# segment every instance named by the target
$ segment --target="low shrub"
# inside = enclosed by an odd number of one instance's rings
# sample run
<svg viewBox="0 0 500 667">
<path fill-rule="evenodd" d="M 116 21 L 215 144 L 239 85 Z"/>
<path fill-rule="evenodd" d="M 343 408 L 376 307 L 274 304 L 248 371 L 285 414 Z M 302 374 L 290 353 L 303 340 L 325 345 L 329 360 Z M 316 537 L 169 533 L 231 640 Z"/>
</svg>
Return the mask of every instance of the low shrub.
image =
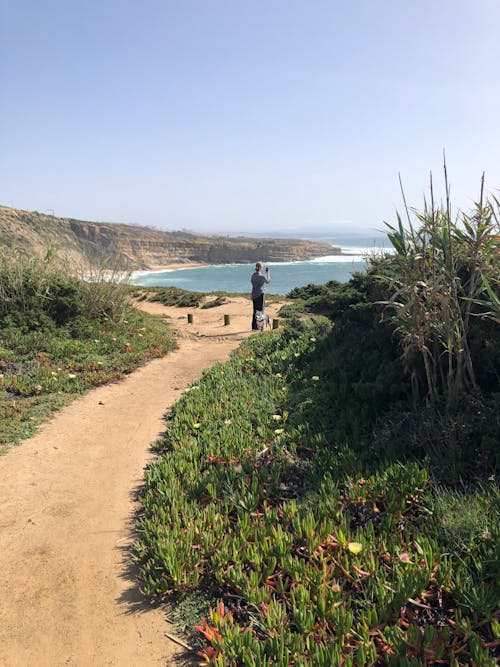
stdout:
<svg viewBox="0 0 500 667">
<path fill-rule="evenodd" d="M 61 326 L 84 312 L 83 285 L 76 278 L 57 269 L 50 257 L 44 261 L 14 253 L 2 252 L 0 256 L 0 326 L 15 326 L 27 331 L 43 327 L 47 328 Z"/>
<path fill-rule="evenodd" d="M 127 317 L 130 310 L 130 288 L 128 284 L 129 273 L 120 269 L 116 266 L 112 269 L 89 268 L 85 271 L 84 276 L 80 281 L 84 288 L 83 292 L 85 307 L 85 315 L 91 319 L 108 319 L 117 322 Z"/>
<path fill-rule="evenodd" d="M 148 300 L 155 302 L 159 302 L 166 306 L 173 306 L 194 308 L 198 307 L 205 294 L 187 291 L 176 287 L 159 287 L 152 290 Z"/>
<path fill-rule="evenodd" d="M 222 305 L 226 302 L 226 298 L 223 296 L 218 296 L 214 299 L 213 299 L 206 301 L 201 305 L 201 309 L 208 309 L 221 306 Z"/>
<path fill-rule="evenodd" d="M 0 253 L 0 327 L 15 326 L 26 332 L 42 328 L 51 329 L 64 326 L 79 318 L 87 318 L 93 320 L 111 319 L 117 321 L 126 316 L 130 309 L 127 286 L 120 281 L 116 272 L 110 275 L 101 271 L 93 271 L 83 280 L 49 249 L 44 260 L 18 253 L 4 252 Z"/>
</svg>

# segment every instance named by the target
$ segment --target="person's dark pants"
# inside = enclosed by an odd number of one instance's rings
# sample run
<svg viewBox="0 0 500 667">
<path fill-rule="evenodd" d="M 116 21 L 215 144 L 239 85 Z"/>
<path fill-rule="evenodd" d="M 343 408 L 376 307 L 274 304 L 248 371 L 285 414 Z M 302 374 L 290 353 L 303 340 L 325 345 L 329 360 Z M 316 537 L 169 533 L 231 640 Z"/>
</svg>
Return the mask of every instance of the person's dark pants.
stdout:
<svg viewBox="0 0 500 667">
<path fill-rule="evenodd" d="M 252 326 L 252 330 L 258 330 L 258 328 L 255 316 L 257 310 L 263 311 L 264 309 L 264 294 L 261 294 L 261 295 L 254 299 L 253 300 L 253 307 Z"/>
</svg>

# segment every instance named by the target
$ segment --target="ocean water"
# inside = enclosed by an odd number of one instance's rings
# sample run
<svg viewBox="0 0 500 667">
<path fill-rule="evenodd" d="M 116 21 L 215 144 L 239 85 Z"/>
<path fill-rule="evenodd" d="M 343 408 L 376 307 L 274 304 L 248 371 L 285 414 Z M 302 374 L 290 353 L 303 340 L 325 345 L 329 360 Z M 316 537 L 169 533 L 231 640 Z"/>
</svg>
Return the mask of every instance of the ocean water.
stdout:
<svg viewBox="0 0 500 667">
<path fill-rule="evenodd" d="M 323 284 L 330 280 L 336 280 L 340 282 L 347 282 L 354 272 L 364 271 L 367 265 L 366 258 L 370 253 L 382 251 L 387 245 L 384 235 L 346 235 L 342 236 L 298 235 L 294 237 L 326 242 L 341 248 L 345 256 L 331 255 L 308 261 L 267 263 L 271 271 L 271 282 L 265 290 L 270 294 L 287 295 L 293 288 L 310 284 Z M 226 291 L 234 293 L 248 292 L 250 288 L 250 277 L 254 270 L 253 264 L 230 264 L 149 272 L 136 272 L 130 279 L 131 284 L 146 286 L 173 286 L 196 292 Z"/>
</svg>

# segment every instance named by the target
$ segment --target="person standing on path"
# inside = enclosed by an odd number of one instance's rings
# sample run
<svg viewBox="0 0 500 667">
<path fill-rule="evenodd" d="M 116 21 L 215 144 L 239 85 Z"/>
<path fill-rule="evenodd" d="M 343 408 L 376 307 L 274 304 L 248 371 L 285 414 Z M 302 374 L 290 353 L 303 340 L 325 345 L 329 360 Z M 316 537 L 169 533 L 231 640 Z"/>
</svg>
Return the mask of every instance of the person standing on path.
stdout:
<svg viewBox="0 0 500 667">
<path fill-rule="evenodd" d="M 253 309 L 252 324 L 252 330 L 258 330 L 256 319 L 256 311 L 264 312 L 264 296 L 265 290 L 264 285 L 270 282 L 270 272 L 269 267 L 266 267 L 265 272 L 265 277 L 262 273 L 262 262 L 256 262 L 255 271 L 251 276 Z"/>
</svg>

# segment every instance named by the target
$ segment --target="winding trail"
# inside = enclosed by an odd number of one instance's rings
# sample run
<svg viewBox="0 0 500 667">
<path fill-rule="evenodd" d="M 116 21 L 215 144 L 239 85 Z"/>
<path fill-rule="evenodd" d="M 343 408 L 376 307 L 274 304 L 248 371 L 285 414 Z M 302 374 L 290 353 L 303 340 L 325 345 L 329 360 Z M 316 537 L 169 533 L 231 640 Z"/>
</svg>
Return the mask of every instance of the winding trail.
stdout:
<svg viewBox="0 0 500 667">
<path fill-rule="evenodd" d="M 223 307 L 194 311 L 194 324 L 186 325 L 186 311 L 143 302 L 140 307 L 154 314 L 169 316 L 177 331 L 179 348 L 165 357 L 148 363 L 120 382 L 94 389 L 58 413 L 39 433 L 0 459 L 0 667 L 58 667 L 67 665 L 82 667 L 154 667 L 174 664 L 180 648 L 164 635 L 172 631 L 161 608 L 149 606 L 140 595 L 129 556 L 133 533 L 136 491 L 142 483 L 144 467 L 153 456 L 149 447 L 163 431 L 162 415 L 180 396 L 186 386 L 200 377 L 202 370 L 228 358 L 229 352 L 248 336 L 252 304 L 243 298 L 232 298 Z M 223 326 L 223 314 L 231 314 L 231 325 Z M 273 306 L 266 309 L 273 316 Z"/>
</svg>

